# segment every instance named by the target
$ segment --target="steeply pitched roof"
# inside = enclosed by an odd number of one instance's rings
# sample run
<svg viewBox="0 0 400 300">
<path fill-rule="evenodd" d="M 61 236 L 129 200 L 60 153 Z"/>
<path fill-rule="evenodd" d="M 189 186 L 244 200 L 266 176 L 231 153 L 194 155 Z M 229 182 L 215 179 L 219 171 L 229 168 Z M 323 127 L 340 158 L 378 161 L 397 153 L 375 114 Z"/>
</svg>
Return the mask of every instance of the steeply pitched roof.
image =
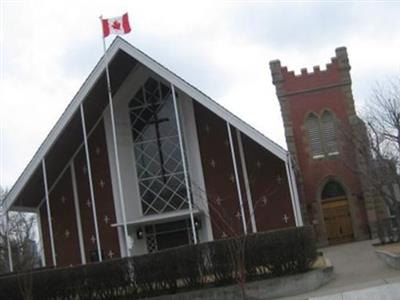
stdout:
<svg viewBox="0 0 400 300">
<path fill-rule="evenodd" d="M 154 72 L 194 99 L 247 135 L 282 160 L 286 161 L 287 157 L 287 151 L 220 105 L 205 94 L 184 80 L 120 37 L 117 37 L 110 46 L 107 51 L 107 56 L 111 62 L 118 51 L 122 51 L 129 55 L 140 63 Z M 40 167 L 40 163 L 63 130 L 79 107 L 95 83 L 99 80 L 105 69 L 106 63 L 104 55 L 92 71 L 59 119 L 46 138 L 40 146 L 29 163 L 20 176 L 6 197 L 4 207 L 6 211 L 10 208 L 29 179 L 37 168 Z"/>
</svg>

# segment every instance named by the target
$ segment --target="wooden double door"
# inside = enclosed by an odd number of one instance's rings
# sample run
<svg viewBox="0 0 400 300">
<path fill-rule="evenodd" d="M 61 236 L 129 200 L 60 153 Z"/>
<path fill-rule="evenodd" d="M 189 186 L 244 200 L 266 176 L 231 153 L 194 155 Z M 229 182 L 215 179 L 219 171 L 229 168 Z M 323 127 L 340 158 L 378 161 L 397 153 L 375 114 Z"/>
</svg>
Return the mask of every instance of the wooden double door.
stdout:
<svg viewBox="0 0 400 300">
<path fill-rule="evenodd" d="M 351 217 L 349 209 L 348 204 L 347 198 L 336 198 L 332 199 L 325 199 L 322 203 L 322 207 L 324 218 L 328 241 L 330 245 L 335 244 L 350 242 L 354 240 L 354 236 Z"/>
</svg>

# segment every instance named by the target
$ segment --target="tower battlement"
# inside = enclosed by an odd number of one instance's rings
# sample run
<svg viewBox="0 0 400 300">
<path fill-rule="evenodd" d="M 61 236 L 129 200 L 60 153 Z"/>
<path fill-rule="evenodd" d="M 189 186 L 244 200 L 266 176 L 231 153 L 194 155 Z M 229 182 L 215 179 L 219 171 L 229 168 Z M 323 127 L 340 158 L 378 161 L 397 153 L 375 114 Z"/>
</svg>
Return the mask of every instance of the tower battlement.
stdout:
<svg viewBox="0 0 400 300">
<path fill-rule="evenodd" d="M 302 197 L 302 208 L 305 220 L 309 221 L 314 227 L 318 241 L 321 245 L 344 241 L 365 239 L 369 237 L 368 226 L 372 226 L 376 220 L 373 209 L 374 201 L 369 195 L 362 180 L 354 170 L 361 168 L 362 162 L 352 140 L 359 132 L 353 96 L 351 87 L 350 66 L 346 48 L 342 47 L 335 49 L 335 54 L 326 65 L 326 69 L 316 66 L 310 71 L 303 67 L 298 75 L 276 60 L 270 62 L 270 69 L 281 109 L 285 132 L 287 147 L 298 171 L 299 185 Z M 323 191 L 333 186 L 338 187 L 343 190 L 341 204 L 334 209 L 326 204 L 328 199 L 336 198 L 332 196 L 323 195 Z M 332 218 L 332 211 L 341 210 L 346 217 L 341 219 Z M 348 230 L 345 234 L 344 227 Z"/>
<path fill-rule="evenodd" d="M 296 74 L 291 69 L 290 72 L 286 66 L 282 66 L 280 60 L 274 60 L 270 62 L 270 68 L 274 85 L 277 85 L 277 93 L 290 93 L 337 84 L 346 83 L 351 83 L 350 74 L 350 66 L 346 48 L 344 47 L 340 47 L 335 50 L 336 55 L 332 57 L 330 63 L 326 64 L 326 69 L 322 71 L 320 66 L 314 66 L 312 71 L 310 73 L 306 68 L 302 68 L 300 74 Z"/>
</svg>

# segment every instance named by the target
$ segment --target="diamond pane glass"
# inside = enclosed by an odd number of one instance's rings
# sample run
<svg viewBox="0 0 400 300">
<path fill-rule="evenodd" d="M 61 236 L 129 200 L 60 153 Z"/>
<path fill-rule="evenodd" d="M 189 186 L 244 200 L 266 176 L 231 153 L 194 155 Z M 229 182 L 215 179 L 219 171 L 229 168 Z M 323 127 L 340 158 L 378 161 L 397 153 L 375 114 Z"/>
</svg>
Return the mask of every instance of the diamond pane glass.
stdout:
<svg viewBox="0 0 400 300">
<path fill-rule="evenodd" d="M 150 78 L 129 102 L 131 129 L 134 142 L 134 149 L 136 162 L 136 166 L 143 211 L 143 215 L 156 214 L 188 208 L 187 196 L 182 159 L 173 100 L 170 89 L 161 83 L 151 78 Z"/>
</svg>

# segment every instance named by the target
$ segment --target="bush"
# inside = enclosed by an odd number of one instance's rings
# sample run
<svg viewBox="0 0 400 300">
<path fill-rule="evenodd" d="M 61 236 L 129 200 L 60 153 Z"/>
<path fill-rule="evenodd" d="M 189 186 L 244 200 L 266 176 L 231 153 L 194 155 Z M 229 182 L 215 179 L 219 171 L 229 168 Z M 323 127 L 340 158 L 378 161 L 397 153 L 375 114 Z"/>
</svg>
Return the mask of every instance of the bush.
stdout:
<svg viewBox="0 0 400 300">
<path fill-rule="evenodd" d="M 382 219 L 376 222 L 377 234 L 381 244 L 393 243 L 398 242 L 400 241 L 400 227 L 395 217 L 389 217 L 391 218 Z"/>
<path fill-rule="evenodd" d="M 0 277 L 0 299 L 22 299 L 21 292 L 21 283 L 29 282 L 28 287 L 32 286 L 33 299 L 135 299 L 173 293 L 206 287 L 226 285 L 237 281 L 241 269 L 248 281 L 298 273 L 307 271 L 316 257 L 316 248 L 313 233 L 311 227 L 301 227 L 265 232 L 200 244 L 181 247 L 144 255 L 126 258 L 109 260 L 101 263 L 90 264 L 74 267 L 38 271 Z"/>
</svg>

